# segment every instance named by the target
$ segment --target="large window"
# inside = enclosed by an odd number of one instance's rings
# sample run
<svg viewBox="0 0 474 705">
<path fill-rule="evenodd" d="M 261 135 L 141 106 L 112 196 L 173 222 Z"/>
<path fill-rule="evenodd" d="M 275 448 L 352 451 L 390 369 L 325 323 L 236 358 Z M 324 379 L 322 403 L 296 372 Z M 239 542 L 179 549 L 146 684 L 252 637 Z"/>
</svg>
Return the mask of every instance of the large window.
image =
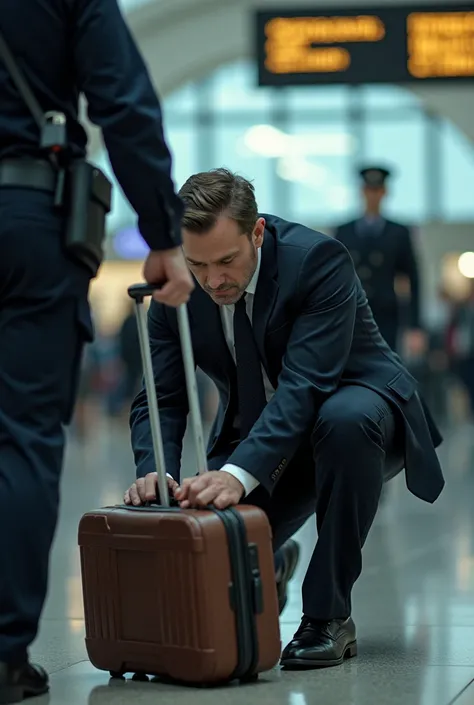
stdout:
<svg viewBox="0 0 474 705">
<path fill-rule="evenodd" d="M 192 172 L 225 165 L 254 180 L 261 210 L 325 229 L 354 216 L 360 211 L 357 171 L 361 164 L 380 163 L 394 169 L 386 206 L 390 217 L 414 224 L 429 220 L 465 221 L 474 218 L 472 186 L 474 179 L 474 148 L 451 123 L 427 114 L 418 98 L 410 91 L 394 86 L 347 86 L 299 87 L 276 90 L 257 87 L 255 64 L 248 60 L 221 67 L 203 81 L 185 85 L 164 100 L 165 129 L 174 159 L 174 178 L 179 187 Z M 115 197 L 111 229 L 129 225 L 134 218 L 118 192 Z"/>
<path fill-rule="evenodd" d="M 286 201 L 288 209 L 287 217 L 295 218 L 316 226 L 334 225 L 346 218 L 350 212 L 356 208 L 356 191 L 353 187 L 351 168 L 352 161 L 357 148 L 356 139 L 352 134 L 347 120 L 342 118 L 316 123 L 300 121 L 297 116 L 292 116 L 289 126 L 289 149 L 285 159 L 280 161 L 278 167 L 280 176 L 286 180 L 288 195 Z"/>
<path fill-rule="evenodd" d="M 474 197 L 473 193 L 474 177 L 474 145 L 449 122 L 444 122 L 442 126 L 442 153 L 441 166 L 443 174 L 442 207 L 446 219 L 470 222 L 474 219 Z"/>
<path fill-rule="evenodd" d="M 392 119 L 388 117 L 381 121 L 368 117 L 364 124 L 365 138 L 365 156 L 368 163 L 387 164 L 393 172 L 393 182 L 389 190 L 385 211 L 395 220 L 422 222 L 431 218 L 430 205 L 426 196 L 426 186 L 425 182 L 426 164 L 425 154 L 426 142 L 425 136 L 426 121 L 422 112 L 418 111 L 402 119 Z"/>
</svg>

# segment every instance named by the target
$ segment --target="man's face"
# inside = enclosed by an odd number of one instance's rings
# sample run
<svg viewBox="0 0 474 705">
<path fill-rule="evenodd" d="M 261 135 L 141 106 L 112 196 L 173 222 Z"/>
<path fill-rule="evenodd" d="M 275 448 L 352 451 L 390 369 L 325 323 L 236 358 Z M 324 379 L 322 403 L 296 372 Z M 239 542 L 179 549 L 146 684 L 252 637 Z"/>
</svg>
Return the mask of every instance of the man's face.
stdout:
<svg viewBox="0 0 474 705">
<path fill-rule="evenodd" d="M 365 186 L 363 189 L 363 195 L 367 211 L 372 212 L 378 212 L 380 209 L 382 201 L 386 195 L 386 191 L 385 187 L 375 187 Z"/>
<path fill-rule="evenodd" d="M 263 218 L 258 219 L 250 236 L 242 233 L 237 222 L 231 218 L 221 215 L 213 229 L 204 234 L 196 234 L 189 230 L 183 229 L 183 250 L 190 268 L 200 285 L 218 305 L 226 305 L 235 304 L 242 296 L 251 280 L 256 268 L 258 259 L 257 250 L 262 246 L 264 234 L 265 222 Z"/>
</svg>

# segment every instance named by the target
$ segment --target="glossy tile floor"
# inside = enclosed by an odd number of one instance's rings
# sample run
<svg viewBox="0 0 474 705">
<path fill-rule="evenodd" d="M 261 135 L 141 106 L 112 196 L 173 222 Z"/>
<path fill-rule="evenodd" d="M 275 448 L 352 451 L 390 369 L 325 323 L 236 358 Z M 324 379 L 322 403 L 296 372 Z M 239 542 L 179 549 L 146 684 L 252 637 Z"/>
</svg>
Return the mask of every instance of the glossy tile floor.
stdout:
<svg viewBox="0 0 474 705">
<path fill-rule="evenodd" d="M 302 673 L 285 673 L 277 669 L 261 677 L 259 684 L 208 691 L 188 689 L 149 682 L 113 681 L 88 663 L 83 641 L 84 625 L 76 534 L 79 517 L 87 510 L 120 502 L 124 489 L 134 473 L 126 426 L 101 420 L 83 442 L 70 441 L 64 475 L 61 518 L 52 558 L 50 592 L 39 636 L 31 651 L 34 658 L 48 668 L 52 676 L 51 695 L 34 701 L 40 705 L 119 705 L 130 702 L 140 705 L 235 704 L 271 703 L 277 705 L 467 705 L 474 704 L 474 430 L 465 424 L 450 432 L 442 452 L 448 486 L 439 502 L 432 507 L 417 500 L 406 491 L 402 477 L 391 482 L 365 549 L 363 574 L 354 593 L 354 617 L 358 626 L 359 656 L 339 668 Z M 299 584 L 315 538 L 313 521 L 298 535 L 304 552 L 299 574 L 291 587 L 291 598 L 282 618 L 282 639 L 287 642 L 298 625 L 301 614 Z M 192 456 L 188 445 L 185 464 L 193 472 Z"/>
</svg>

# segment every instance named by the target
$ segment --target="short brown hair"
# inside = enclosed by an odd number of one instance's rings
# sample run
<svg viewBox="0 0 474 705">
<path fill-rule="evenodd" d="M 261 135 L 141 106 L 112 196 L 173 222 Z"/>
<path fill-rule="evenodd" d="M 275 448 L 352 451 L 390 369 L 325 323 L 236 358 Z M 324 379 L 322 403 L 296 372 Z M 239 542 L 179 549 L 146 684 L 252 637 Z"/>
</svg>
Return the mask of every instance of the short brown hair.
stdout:
<svg viewBox="0 0 474 705">
<path fill-rule="evenodd" d="M 202 234 L 210 230 L 215 224 L 219 216 L 223 214 L 227 215 L 238 223 L 243 234 L 251 236 L 258 217 L 258 209 L 256 201 L 254 187 L 250 181 L 224 168 L 218 168 L 191 176 L 181 188 L 179 194 L 185 205 L 185 211 L 182 223 L 183 227 L 197 234 Z"/>
</svg>

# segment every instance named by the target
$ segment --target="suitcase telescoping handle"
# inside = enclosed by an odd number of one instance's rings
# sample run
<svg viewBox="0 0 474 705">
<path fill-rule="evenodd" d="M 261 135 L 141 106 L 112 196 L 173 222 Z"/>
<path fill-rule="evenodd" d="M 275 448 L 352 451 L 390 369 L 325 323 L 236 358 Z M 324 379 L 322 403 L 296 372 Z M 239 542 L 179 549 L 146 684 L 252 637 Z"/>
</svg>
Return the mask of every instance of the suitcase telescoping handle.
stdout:
<svg viewBox="0 0 474 705">
<path fill-rule="evenodd" d="M 160 499 L 160 503 L 166 507 L 170 506 L 162 436 L 156 390 L 153 371 L 150 343 L 147 322 L 147 316 L 144 305 L 144 298 L 150 296 L 158 289 L 160 285 L 136 284 L 128 287 L 128 294 L 135 301 L 139 338 L 148 403 L 151 428 Z M 207 461 L 200 408 L 188 313 L 186 304 L 182 304 L 177 309 L 177 314 L 183 361 L 186 380 L 189 408 L 194 440 L 198 472 L 203 474 L 207 469 Z"/>
</svg>

